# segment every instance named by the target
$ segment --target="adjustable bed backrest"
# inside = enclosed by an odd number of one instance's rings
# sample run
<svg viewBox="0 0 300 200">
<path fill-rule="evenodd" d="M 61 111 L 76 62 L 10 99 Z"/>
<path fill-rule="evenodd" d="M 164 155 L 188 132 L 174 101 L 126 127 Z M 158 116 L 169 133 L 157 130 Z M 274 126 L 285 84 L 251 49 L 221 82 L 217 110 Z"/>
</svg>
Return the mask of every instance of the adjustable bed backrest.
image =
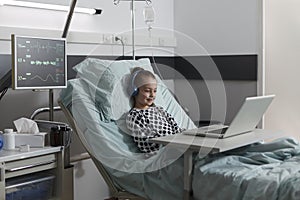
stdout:
<svg viewBox="0 0 300 200">
<path fill-rule="evenodd" d="M 146 70 L 153 71 L 149 59 L 143 59 L 136 61 L 109 61 L 90 58 L 75 66 L 73 69 L 78 72 L 78 79 L 69 80 L 68 84 L 68 88 L 62 91 L 60 97 L 62 103 L 68 108 L 84 136 L 87 143 L 90 147 L 90 151 L 95 154 L 95 158 L 106 160 L 105 166 L 115 165 L 111 162 L 112 158 L 117 158 L 124 157 L 124 164 L 129 167 L 135 165 L 138 170 L 142 164 L 134 162 L 142 156 L 137 154 L 138 150 L 136 144 L 133 142 L 130 131 L 127 129 L 124 116 L 126 116 L 131 107 L 129 98 L 126 92 L 127 87 L 126 77 L 130 74 L 130 70 L 137 66 L 145 68 Z M 155 103 L 165 108 L 175 119 L 180 126 L 184 128 L 195 128 L 193 122 L 187 115 L 161 80 L 157 76 L 158 82 L 158 88 Z"/>
<path fill-rule="evenodd" d="M 70 123 L 94 161 L 99 170 L 112 191 L 122 195 L 122 190 L 119 189 L 125 187 L 137 192 L 143 191 L 143 174 L 153 167 L 162 167 L 168 163 L 173 162 L 175 158 L 164 157 L 162 154 L 158 154 L 150 159 L 145 158 L 145 155 L 139 152 L 136 145 L 133 141 L 129 130 L 127 129 L 124 117 L 131 108 L 129 98 L 126 93 L 126 76 L 130 74 L 130 70 L 136 66 L 143 67 L 152 71 L 149 59 L 138 61 L 106 61 L 94 59 L 88 59 L 72 68 L 78 72 L 78 79 L 68 80 L 68 88 L 62 91 L 60 97 L 60 102 Z M 195 127 L 192 121 L 186 114 L 160 79 L 157 76 L 158 82 L 158 88 L 156 104 L 163 106 L 168 112 L 172 114 L 181 127 L 186 128 L 193 128 Z M 129 183 L 126 182 L 129 176 L 133 181 Z M 162 161 L 159 156 L 168 159 Z M 156 161 L 156 165 L 152 164 Z"/>
</svg>

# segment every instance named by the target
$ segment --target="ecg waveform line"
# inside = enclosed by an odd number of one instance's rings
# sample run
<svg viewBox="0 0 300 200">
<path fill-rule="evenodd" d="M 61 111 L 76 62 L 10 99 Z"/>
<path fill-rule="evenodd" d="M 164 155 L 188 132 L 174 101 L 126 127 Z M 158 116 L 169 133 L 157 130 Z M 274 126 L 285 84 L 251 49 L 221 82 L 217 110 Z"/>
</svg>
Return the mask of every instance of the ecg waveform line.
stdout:
<svg viewBox="0 0 300 200">
<path fill-rule="evenodd" d="M 52 82 L 57 82 L 53 77 L 51 74 L 48 74 L 46 78 L 47 79 L 44 79 L 41 77 L 37 75 L 36 75 L 29 80 L 32 80 L 37 78 L 44 82 L 48 81 L 48 79 L 52 79 L 54 81 Z"/>
<path fill-rule="evenodd" d="M 55 53 L 60 53 L 64 51 L 63 44 L 55 44 L 55 46 L 51 45 L 50 46 L 50 42 L 47 42 L 47 44 L 42 44 L 38 42 L 36 44 L 32 44 L 29 42 L 28 44 L 26 41 L 26 44 L 18 44 L 18 48 L 31 49 L 37 49 L 37 51 L 39 54 L 41 50 L 46 50 L 48 54 L 51 51 L 49 50 L 54 50 L 57 52 Z"/>
</svg>

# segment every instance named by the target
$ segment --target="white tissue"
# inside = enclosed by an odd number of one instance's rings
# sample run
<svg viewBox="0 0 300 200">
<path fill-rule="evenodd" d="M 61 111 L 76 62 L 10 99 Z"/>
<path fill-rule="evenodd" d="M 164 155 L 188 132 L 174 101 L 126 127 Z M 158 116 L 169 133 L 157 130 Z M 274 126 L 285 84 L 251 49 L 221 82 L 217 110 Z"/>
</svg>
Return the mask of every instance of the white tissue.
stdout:
<svg viewBox="0 0 300 200">
<path fill-rule="evenodd" d="M 25 118 L 21 118 L 19 119 L 14 121 L 14 124 L 18 133 L 30 133 L 34 134 L 39 133 L 39 130 L 36 122 L 32 120 Z"/>
</svg>

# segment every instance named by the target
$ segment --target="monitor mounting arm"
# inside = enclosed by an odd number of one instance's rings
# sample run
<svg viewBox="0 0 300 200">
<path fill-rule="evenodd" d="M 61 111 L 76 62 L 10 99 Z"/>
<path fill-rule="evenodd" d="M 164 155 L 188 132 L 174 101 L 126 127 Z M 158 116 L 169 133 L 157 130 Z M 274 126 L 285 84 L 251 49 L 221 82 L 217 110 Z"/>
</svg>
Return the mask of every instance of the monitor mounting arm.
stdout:
<svg viewBox="0 0 300 200">
<path fill-rule="evenodd" d="M 72 0 L 68 14 L 66 22 L 64 28 L 62 36 L 62 38 L 66 38 L 68 33 L 68 32 L 71 22 L 74 12 L 76 6 L 77 0 Z M 53 89 L 50 89 L 49 92 L 49 121 L 53 121 L 54 119 L 54 100 Z"/>
</svg>

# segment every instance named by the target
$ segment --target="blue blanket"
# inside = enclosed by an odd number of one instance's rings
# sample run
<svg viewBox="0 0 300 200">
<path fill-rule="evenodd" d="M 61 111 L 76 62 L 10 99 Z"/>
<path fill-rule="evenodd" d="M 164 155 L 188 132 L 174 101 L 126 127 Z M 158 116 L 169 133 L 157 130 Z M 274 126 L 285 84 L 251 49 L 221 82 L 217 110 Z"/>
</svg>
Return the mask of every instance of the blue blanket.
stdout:
<svg viewBox="0 0 300 200">
<path fill-rule="evenodd" d="M 290 138 L 285 138 L 273 142 L 262 144 L 257 144 L 237 149 L 227 152 L 221 154 L 211 155 L 202 160 L 198 160 L 195 164 L 194 169 L 193 187 L 195 199 L 250 199 L 262 199 L 273 200 L 282 199 L 290 200 L 295 199 L 300 199 L 300 147 L 298 142 Z"/>
<path fill-rule="evenodd" d="M 101 110 L 97 109 L 97 104 L 90 94 L 91 86 L 82 80 L 74 80 L 69 82 L 69 87 L 61 93 L 61 99 L 65 106 L 69 108 L 78 126 L 82 131 L 92 150 L 96 157 L 106 168 L 115 184 L 119 187 L 148 199 L 159 200 L 169 200 L 183 199 L 183 152 L 178 149 L 167 148 L 163 148 L 155 155 L 148 158 L 138 152 L 130 136 L 126 134 L 125 128 L 122 120 L 115 121 L 101 120 Z M 263 144 L 257 144 L 237 149 L 224 153 L 211 155 L 202 159 L 196 155 L 194 157 L 194 164 L 192 185 L 193 189 L 193 194 L 195 199 L 231 199 L 266 199 L 270 200 L 274 199 L 300 199 L 300 167 L 299 163 L 300 159 L 300 145 L 292 139 L 287 138 L 272 142 Z M 172 109 L 177 105 L 170 104 L 167 108 L 173 115 L 172 110 L 175 111 L 179 109 Z M 185 123 L 185 127 L 192 127 L 191 123 L 187 120 L 179 120 Z M 167 93 L 162 93 L 164 99 L 168 99 L 171 95 Z M 174 115 L 180 117 L 184 115 L 175 112 Z"/>
</svg>

